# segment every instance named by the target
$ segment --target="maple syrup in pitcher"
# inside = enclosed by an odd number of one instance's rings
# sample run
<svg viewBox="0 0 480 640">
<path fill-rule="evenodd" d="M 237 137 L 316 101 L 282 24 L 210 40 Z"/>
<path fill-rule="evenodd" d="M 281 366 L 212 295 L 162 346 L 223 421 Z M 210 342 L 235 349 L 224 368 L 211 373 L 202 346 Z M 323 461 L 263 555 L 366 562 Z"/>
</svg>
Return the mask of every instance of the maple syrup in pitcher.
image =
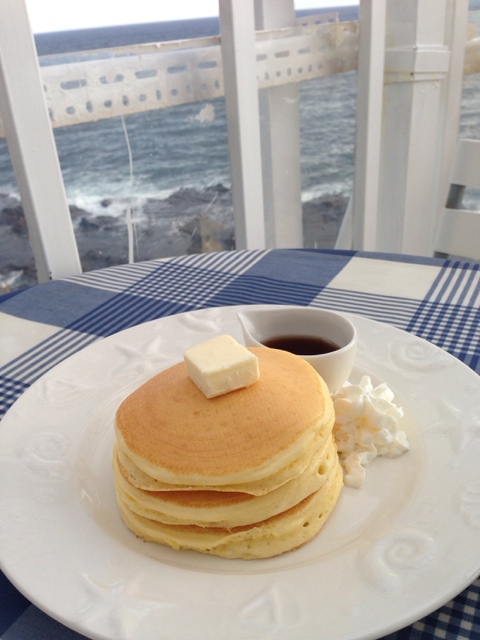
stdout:
<svg viewBox="0 0 480 640">
<path fill-rule="evenodd" d="M 341 347 L 333 342 L 316 336 L 288 335 L 284 335 L 271 338 L 262 342 L 265 346 L 290 352 L 296 355 L 302 356 L 326 354 L 337 350 Z"/>
</svg>

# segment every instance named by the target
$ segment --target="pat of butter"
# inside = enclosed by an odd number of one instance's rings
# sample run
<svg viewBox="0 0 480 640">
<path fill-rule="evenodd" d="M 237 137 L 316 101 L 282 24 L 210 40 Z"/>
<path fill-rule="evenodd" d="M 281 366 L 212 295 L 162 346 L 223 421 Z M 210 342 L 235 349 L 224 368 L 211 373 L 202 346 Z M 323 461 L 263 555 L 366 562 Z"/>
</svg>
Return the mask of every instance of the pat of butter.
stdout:
<svg viewBox="0 0 480 640">
<path fill-rule="evenodd" d="M 207 398 L 211 398 L 228 393 L 235 390 L 249 386 L 259 379 L 259 369 L 258 358 L 251 352 L 236 341 L 232 336 L 222 335 L 206 341 L 187 349 L 184 353 L 184 359 L 188 373 L 191 379 Z"/>
</svg>

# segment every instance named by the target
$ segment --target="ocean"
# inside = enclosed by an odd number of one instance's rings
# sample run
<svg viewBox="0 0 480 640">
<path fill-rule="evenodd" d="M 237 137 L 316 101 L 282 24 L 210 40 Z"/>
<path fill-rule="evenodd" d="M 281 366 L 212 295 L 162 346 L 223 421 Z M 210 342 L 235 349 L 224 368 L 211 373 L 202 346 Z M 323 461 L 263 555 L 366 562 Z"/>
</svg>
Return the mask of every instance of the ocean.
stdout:
<svg viewBox="0 0 480 640">
<path fill-rule="evenodd" d="M 215 117 L 211 119 L 199 117 L 204 104 L 190 104 L 91 123 L 55 129 L 54 134 L 83 267 L 87 270 L 125 262 L 128 258 L 126 211 L 131 208 L 136 226 L 135 261 L 190 252 L 234 248 L 234 237 L 226 117 L 224 99 L 210 101 Z M 305 246 L 329 247 L 333 245 L 352 187 L 355 126 L 356 73 L 351 72 L 300 83 L 299 91 L 303 223 L 308 227 Z M 93 29 L 36 35 L 36 43 L 41 65 L 50 63 L 51 54 L 64 63 L 75 58 L 75 52 L 133 44 L 216 35 L 219 30 L 217 18 L 201 19 Z M 0 140 L 0 292 L 32 284 L 37 279 L 27 240 L 16 183 L 5 140 Z M 339 9 L 341 20 L 357 20 L 358 7 Z M 478 118 L 472 109 L 463 127 L 478 127 Z M 478 80 L 468 88 L 472 103 L 478 94 Z"/>
</svg>

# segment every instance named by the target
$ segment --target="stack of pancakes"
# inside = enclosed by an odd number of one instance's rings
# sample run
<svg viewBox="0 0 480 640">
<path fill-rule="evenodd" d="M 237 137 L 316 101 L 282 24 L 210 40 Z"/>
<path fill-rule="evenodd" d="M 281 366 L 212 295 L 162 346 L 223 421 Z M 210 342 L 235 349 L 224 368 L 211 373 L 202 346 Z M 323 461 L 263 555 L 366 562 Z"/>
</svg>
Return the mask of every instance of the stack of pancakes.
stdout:
<svg viewBox="0 0 480 640">
<path fill-rule="evenodd" d="M 191 380 L 182 362 L 156 375 L 125 399 L 117 410 L 115 428 L 114 476 L 117 499 L 124 523 L 141 538 L 170 546 L 176 549 L 189 549 L 230 558 L 266 558 L 297 548 L 316 535 L 335 506 L 343 483 L 342 474 L 333 437 L 334 410 L 327 386 L 313 368 L 299 357 L 283 351 L 264 348 L 251 348 L 259 360 L 260 379 L 250 386 L 208 400 Z"/>
</svg>

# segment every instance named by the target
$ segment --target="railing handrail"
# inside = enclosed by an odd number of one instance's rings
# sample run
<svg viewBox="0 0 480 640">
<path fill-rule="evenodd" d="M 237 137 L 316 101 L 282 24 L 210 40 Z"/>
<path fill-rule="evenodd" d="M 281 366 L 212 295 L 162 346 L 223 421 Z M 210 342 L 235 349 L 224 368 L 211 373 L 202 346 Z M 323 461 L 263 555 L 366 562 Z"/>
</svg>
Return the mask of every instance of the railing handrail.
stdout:
<svg viewBox="0 0 480 640">
<path fill-rule="evenodd" d="M 52 54 L 40 57 L 41 71 L 52 127 L 61 127 L 190 103 L 213 100 L 224 96 L 220 35 L 199 38 L 131 45 L 64 54 Z M 297 26 L 269 31 L 258 31 L 256 35 L 258 87 L 264 88 L 357 70 L 358 61 L 358 22 L 339 22 L 337 13 L 307 16 L 297 21 Z M 480 38 L 469 38 L 466 46 L 464 75 L 480 72 Z M 4 137 L 3 126 L 0 120 L 0 137 Z M 70 57 L 73 61 L 55 63 Z"/>
<path fill-rule="evenodd" d="M 205 38 L 134 45 L 75 53 L 76 61 L 53 64 L 54 59 L 68 59 L 69 54 L 62 56 L 58 54 L 42 57 L 41 75 L 52 126 L 55 128 L 184 104 L 212 100 L 224 96 L 221 44 L 219 35 Z M 264 88 L 302 81 L 356 69 L 358 52 L 358 22 L 331 22 L 330 14 L 321 14 L 290 28 L 256 32 L 256 49 L 258 88 Z M 0 136 L 4 135 L 0 121 Z"/>
</svg>

